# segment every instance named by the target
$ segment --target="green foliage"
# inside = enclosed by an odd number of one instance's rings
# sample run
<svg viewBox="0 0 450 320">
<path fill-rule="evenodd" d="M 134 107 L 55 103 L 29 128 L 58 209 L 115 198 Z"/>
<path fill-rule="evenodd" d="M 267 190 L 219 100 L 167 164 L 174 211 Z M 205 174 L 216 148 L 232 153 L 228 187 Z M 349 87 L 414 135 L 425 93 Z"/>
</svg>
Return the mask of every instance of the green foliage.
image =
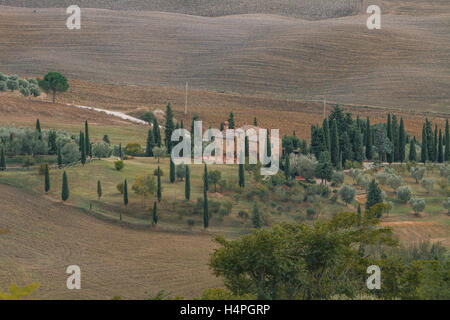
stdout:
<svg viewBox="0 0 450 320">
<path fill-rule="evenodd" d="M 418 214 L 424 210 L 426 205 L 424 199 L 418 198 L 411 198 L 409 201 L 409 203 L 411 207 L 414 211 L 417 215 Z"/>
<path fill-rule="evenodd" d="M 410 172 L 412 177 L 416 180 L 416 183 L 420 183 L 418 182 L 423 179 L 426 168 L 424 167 L 420 167 L 416 166 L 418 167 L 413 167 Z"/>
<path fill-rule="evenodd" d="M 92 155 L 100 159 L 103 158 L 107 158 L 111 156 L 112 150 L 109 144 L 105 142 L 97 142 L 92 145 Z"/>
<path fill-rule="evenodd" d="M 53 103 L 55 102 L 56 94 L 56 92 L 66 92 L 69 87 L 67 80 L 64 76 L 57 72 L 50 72 L 45 75 L 43 80 L 38 80 L 39 87 L 43 89 L 46 92 L 52 92 L 53 96 L 52 101 L 53 99 Z"/>
<path fill-rule="evenodd" d="M 398 188 L 397 192 L 397 196 L 399 200 L 405 203 L 408 203 L 412 196 L 412 192 L 410 187 L 408 186 L 402 186 Z"/>
<path fill-rule="evenodd" d="M 161 170 L 159 166 L 158 165 L 157 172 L 157 196 L 158 202 L 160 202 L 162 198 L 162 191 L 161 174 Z"/>
<path fill-rule="evenodd" d="M 67 171 L 64 171 L 62 181 L 62 190 L 61 197 L 64 202 L 68 200 L 70 195 L 69 189 L 68 178 L 66 172 Z"/>
<path fill-rule="evenodd" d="M 214 185 L 214 192 L 217 192 L 217 185 L 221 179 L 221 172 L 218 170 L 214 170 L 210 172 L 209 171 L 208 178 L 208 184 L 210 184 Z"/>
<path fill-rule="evenodd" d="M 252 212 L 252 224 L 254 228 L 261 228 L 263 225 L 263 221 L 258 206 L 255 201 L 254 206 Z"/>
<path fill-rule="evenodd" d="M 26 286 L 22 288 L 19 288 L 16 284 L 12 284 L 9 288 L 9 292 L 0 292 L 0 300 L 29 300 L 29 297 L 33 292 L 35 290 L 39 287 L 39 283 L 33 283 L 31 284 Z"/>
<path fill-rule="evenodd" d="M 119 194 L 123 194 L 124 192 L 124 182 L 121 182 L 116 185 L 116 189 L 121 193 Z"/>
<path fill-rule="evenodd" d="M 125 148 L 124 151 L 126 155 L 137 156 L 141 154 L 142 152 L 142 148 L 140 144 L 138 143 L 128 143 Z"/>
<path fill-rule="evenodd" d="M 122 160 L 118 160 L 114 162 L 114 166 L 117 171 L 121 171 L 124 167 L 124 161 Z"/>
<path fill-rule="evenodd" d="M 158 146 L 154 147 L 152 151 L 155 158 L 156 157 L 158 159 L 158 163 L 160 162 L 160 158 L 166 157 L 168 155 L 166 147 L 156 147 Z"/>
<path fill-rule="evenodd" d="M 339 194 L 341 198 L 346 204 L 347 205 L 353 201 L 356 193 L 355 189 L 349 185 L 343 185 L 339 191 Z"/>
<path fill-rule="evenodd" d="M 375 180 L 372 180 L 369 185 L 367 195 L 366 205 L 366 209 L 367 209 L 379 203 L 383 202 L 382 192 Z"/>
<path fill-rule="evenodd" d="M 143 201 L 150 196 L 155 194 L 156 190 L 156 186 L 155 179 L 153 175 L 144 175 L 146 176 L 141 176 L 135 179 L 132 186 L 132 190 L 138 195 L 143 197 Z"/>
<path fill-rule="evenodd" d="M 45 185 L 44 190 L 45 188 L 45 193 L 49 193 L 48 192 L 50 189 L 50 180 L 49 169 L 48 164 L 45 164 L 44 174 L 45 176 L 44 181 L 45 179 Z"/>
<path fill-rule="evenodd" d="M 432 191 L 434 187 L 435 181 L 434 179 L 429 179 L 425 178 L 421 180 L 421 185 L 427 192 L 428 193 L 432 192 Z"/>
</svg>

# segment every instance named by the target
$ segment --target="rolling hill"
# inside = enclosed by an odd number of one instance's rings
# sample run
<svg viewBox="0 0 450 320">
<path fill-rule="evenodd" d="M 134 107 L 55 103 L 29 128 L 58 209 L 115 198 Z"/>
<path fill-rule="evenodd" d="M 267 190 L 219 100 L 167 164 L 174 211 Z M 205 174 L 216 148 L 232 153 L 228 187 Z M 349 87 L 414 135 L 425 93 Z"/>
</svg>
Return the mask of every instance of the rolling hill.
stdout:
<svg viewBox="0 0 450 320">
<path fill-rule="evenodd" d="M 262 8 L 256 13 L 251 10 L 230 10 L 234 15 L 220 16 L 218 7 L 210 5 L 217 10 L 208 17 L 182 14 L 177 12 L 197 14 L 199 6 L 190 6 L 184 1 L 183 8 L 193 8 L 192 12 L 180 9 L 175 5 L 170 12 L 94 9 L 82 9 L 82 30 L 70 32 L 65 25 L 66 13 L 62 8 L 39 9 L 0 7 L 0 72 L 40 76 L 50 70 L 59 70 L 70 78 L 106 83 L 182 87 L 187 80 L 194 89 L 235 93 L 250 96 L 261 96 L 282 99 L 316 100 L 326 98 L 339 103 L 380 106 L 428 111 L 450 112 L 450 37 L 449 31 L 450 4 L 440 1 L 381 1 L 383 13 L 381 30 L 368 30 L 366 26 L 367 14 L 353 14 L 340 17 L 334 13 L 327 19 L 313 21 L 283 16 L 281 12 Z M 164 2 L 118 1 L 116 8 L 163 10 L 153 6 Z M 54 6 L 57 2 L 15 1 L 0 1 L 1 4 Z M 93 1 L 89 6 L 112 7 L 112 1 Z M 125 3 L 134 3 L 129 8 Z M 321 1 L 329 5 L 332 1 Z M 305 5 L 312 2 L 300 1 Z"/>
</svg>

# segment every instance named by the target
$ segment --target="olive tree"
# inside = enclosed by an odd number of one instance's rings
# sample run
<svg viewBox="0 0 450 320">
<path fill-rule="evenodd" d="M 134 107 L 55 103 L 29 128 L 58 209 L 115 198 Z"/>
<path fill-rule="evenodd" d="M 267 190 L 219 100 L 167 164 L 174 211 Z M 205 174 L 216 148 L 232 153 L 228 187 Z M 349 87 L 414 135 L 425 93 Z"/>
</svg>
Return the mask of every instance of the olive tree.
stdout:
<svg viewBox="0 0 450 320">
<path fill-rule="evenodd" d="M 75 143 L 74 142 L 70 142 L 70 143 L 65 144 L 63 148 L 61 150 L 62 159 L 65 164 L 70 163 L 77 162 L 80 158 L 79 146 Z"/>
<path fill-rule="evenodd" d="M 309 179 L 314 178 L 315 169 L 317 164 L 317 161 L 314 155 L 295 155 L 291 154 L 290 162 L 291 166 L 291 171 L 295 173 L 297 175 L 301 176 L 306 179 Z"/>
<path fill-rule="evenodd" d="M 450 197 L 449 197 L 443 201 L 443 207 L 448 210 L 448 214 L 450 214 Z"/>
<path fill-rule="evenodd" d="M 92 149 L 92 153 L 94 157 L 101 158 L 106 158 L 111 156 L 112 150 L 109 144 L 108 144 L 104 142 L 97 142 L 93 144 Z"/>
<path fill-rule="evenodd" d="M 428 192 L 426 193 L 430 193 L 433 189 L 435 182 L 435 180 L 434 179 L 430 179 L 424 178 L 421 182 L 422 187 Z"/>
<path fill-rule="evenodd" d="M 425 208 L 425 203 L 424 199 L 418 198 L 413 198 L 409 200 L 409 203 L 416 214 L 418 214 L 424 210 Z"/>
<path fill-rule="evenodd" d="M 423 179 L 425 171 L 426 171 L 425 167 L 420 167 L 416 166 L 418 167 L 413 167 L 410 172 L 412 177 L 415 179 L 417 184 L 419 183 L 419 181 Z"/>
<path fill-rule="evenodd" d="M 408 186 L 402 186 L 398 188 L 397 192 L 397 196 L 399 200 L 405 203 L 406 203 L 410 200 L 412 196 L 412 192 L 410 187 Z"/>
<path fill-rule="evenodd" d="M 347 205 L 353 201 L 355 196 L 355 190 L 352 186 L 348 185 L 343 185 L 339 191 L 339 196 L 340 194 L 341 198 L 346 204 Z"/>
</svg>

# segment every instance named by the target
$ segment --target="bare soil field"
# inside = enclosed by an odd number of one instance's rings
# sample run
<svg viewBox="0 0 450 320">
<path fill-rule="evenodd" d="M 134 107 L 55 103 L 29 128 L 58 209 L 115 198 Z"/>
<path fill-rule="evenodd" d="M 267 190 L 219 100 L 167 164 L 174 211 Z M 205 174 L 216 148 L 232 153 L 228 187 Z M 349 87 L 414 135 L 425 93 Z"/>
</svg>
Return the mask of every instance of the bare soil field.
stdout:
<svg viewBox="0 0 450 320">
<path fill-rule="evenodd" d="M 132 113 L 140 110 L 157 109 L 164 109 L 169 101 L 174 109 L 176 119 L 184 121 L 185 126 L 190 124 L 193 115 L 197 113 L 206 124 L 218 128 L 220 123 L 228 119 L 229 112 L 234 111 L 236 125 L 252 124 L 256 115 L 259 127 L 270 128 L 279 128 L 282 134 L 291 134 L 294 129 L 298 137 L 309 138 L 311 124 L 322 124 L 323 114 L 323 103 L 317 102 L 306 102 L 294 100 L 266 98 L 229 93 L 224 93 L 200 90 L 189 90 L 188 107 L 188 114 L 184 115 L 185 99 L 185 93 L 184 88 L 170 88 L 164 87 L 103 84 L 85 81 L 71 80 L 69 91 L 60 96 L 59 100 L 69 104 L 75 101 L 79 104 Z M 350 105 L 340 105 L 347 111 L 364 118 L 370 116 L 372 122 L 386 121 L 387 113 L 390 112 L 404 118 L 406 130 L 420 138 L 424 118 L 426 117 L 443 128 L 447 114 L 434 112 L 425 112 L 418 110 L 400 110 L 392 108 L 379 108 Z M 326 108 L 327 115 L 334 104 L 327 103 Z"/>
<path fill-rule="evenodd" d="M 207 266 L 209 254 L 213 252 L 215 246 L 209 235 L 190 235 L 162 232 L 151 230 L 132 230 L 109 224 L 87 215 L 79 210 L 44 197 L 25 193 L 18 189 L 0 185 L 0 202 L 3 206 L 0 215 L 0 291 L 5 291 L 13 281 L 20 285 L 38 281 L 41 285 L 31 297 L 41 299 L 109 299 L 116 295 L 126 298 L 146 298 L 145 292 L 154 294 L 163 289 L 168 292 L 190 298 L 200 294 L 203 289 L 222 286 L 221 281 L 214 277 Z M 67 266 L 75 264 L 81 267 L 81 290 L 67 290 L 66 285 L 67 276 L 65 272 Z M 20 208 L 16 207 L 20 201 Z"/>
<path fill-rule="evenodd" d="M 66 14 L 63 8 L 40 9 L 0 7 L 0 72 L 41 76 L 50 70 L 59 70 L 71 79 L 88 80 L 96 82 L 181 88 L 188 80 L 191 88 L 278 99 L 319 100 L 326 96 L 328 100 L 344 104 L 379 106 L 410 110 L 449 112 L 450 98 L 450 36 L 449 32 L 450 4 L 444 1 L 382 1 L 382 30 L 368 30 L 366 26 L 367 13 L 315 21 L 311 21 L 277 15 L 256 13 L 209 17 L 193 16 L 167 12 L 82 9 L 82 30 L 70 31 L 65 26 Z"/>
</svg>

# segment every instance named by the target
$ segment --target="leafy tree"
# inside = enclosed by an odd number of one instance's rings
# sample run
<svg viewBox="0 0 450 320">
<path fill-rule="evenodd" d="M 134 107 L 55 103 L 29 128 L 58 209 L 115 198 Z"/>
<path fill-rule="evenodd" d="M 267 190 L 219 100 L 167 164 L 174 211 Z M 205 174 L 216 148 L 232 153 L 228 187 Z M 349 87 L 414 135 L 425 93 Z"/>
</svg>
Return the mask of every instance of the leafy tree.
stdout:
<svg viewBox="0 0 450 320">
<path fill-rule="evenodd" d="M 412 177 L 415 179 L 417 184 L 419 183 L 419 181 L 423 179 L 426 168 L 424 167 L 412 167 L 410 172 Z"/>
<path fill-rule="evenodd" d="M 64 76 L 57 72 L 50 72 L 45 75 L 43 80 L 38 80 L 39 87 L 43 89 L 46 92 L 52 92 L 52 102 L 55 103 L 56 99 L 56 92 L 66 92 L 69 87 L 67 80 Z"/>
<path fill-rule="evenodd" d="M 162 198 L 162 192 L 161 175 L 161 171 L 159 166 L 158 165 L 157 172 L 157 194 L 158 202 L 160 202 Z"/>
<path fill-rule="evenodd" d="M 366 190 L 367 190 L 370 184 L 371 180 L 371 176 L 367 174 L 361 174 L 357 177 L 356 181 L 357 185 Z"/>
<path fill-rule="evenodd" d="M 410 187 L 408 186 L 402 186 L 398 188 L 397 192 L 397 196 L 399 200 L 405 203 L 408 203 L 412 196 L 412 192 Z"/>
<path fill-rule="evenodd" d="M 328 151 L 325 151 L 320 154 L 319 162 L 316 164 L 315 169 L 315 177 L 321 179 L 322 184 L 325 181 L 330 181 L 332 177 L 333 172 L 333 168 L 331 163 L 330 158 Z"/>
<path fill-rule="evenodd" d="M 100 200 L 102 196 L 102 189 L 101 182 L 99 179 L 97 185 L 97 190 L 98 200 Z"/>
<path fill-rule="evenodd" d="M 382 192 L 375 180 L 373 179 L 370 183 L 368 188 L 366 204 L 366 209 L 368 209 L 377 204 L 383 202 Z"/>
<path fill-rule="evenodd" d="M 430 193 L 433 189 L 435 182 L 435 180 L 433 179 L 429 179 L 424 178 L 421 182 L 422 187 L 428 192 L 426 193 Z"/>
<path fill-rule="evenodd" d="M 62 199 L 64 202 L 68 200 L 69 198 L 70 193 L 69 191 L 68 178 L 66 172 L 67 171 L 64 171 L 62 181 L 62 191 L 61 195 Z"/>
<path fill-rule="evenodd" d="M 387 181 L 387 183 L 394 191 L 401 186 L 402 182 L 402 180 L 400 176 L 392 174 L 393 175 L 390 175 Z"/>
<path fill-rule="evenodd" d="M 78 146 L 75 143 L 71 142 L 66 144 L 65 144 L 61 151 L 62 157 L 63 162 L 67 164 L 69 163 L 73 163 L 79 160 L 80 158 L 80 154 Z"/>
<path fill-rule="evenodd" d="M 97 142 L 92 145 L 92 156 L 97 157 L 98 159 L 110 157 L 110 156 L 112 152 L 110 145 L 105 142 L 101 141 L 103 142 Z"/>
<path fill-rule="evenodd" d="M 125 154 L 133 156 L 137 156 L 141 154 L 142 153 L 142 149 L 140 144 L 138 143 L 128 143 L 125 148 L 124 150 Z"/>
<path fill-rule="evenodd" d="M 291 169 L 296 175 L 301 176 L 306 179 L 311 179 L 314 177 L 315 169 L 317 162 L 316 158 L 312 155 L 296 155 L 291 158 L 290 163 L 291 161 Z"/>
<path fill-rule="evenodd" d="M 352 186 L 348 185 L 343 185 L 339 191 L 339 196 L 340 194 L 341 198 L 346 204 L 347 205 L 353 201 L 356 193 L 354 188 Z"/>
<path fill-rule="evenodd" d="M 167 149 L 164 147 L 157 147 L 157 146 L 153 148 L 153 153 L 154 157 L 156 157 L 158 161 L 159 164 L 160 162 L 160 158 L 168 156 L 167 155 Z"/>
<path fill-rule="evenodd" d="M 331 180 L 335 185 L 339 185 L 343 183 L 345 178 L 343 172 L 339 171 L 334 171 L 332 174 Z"/>
<path fill-rule="evenodd" d="M 209 171 L 208 178 L 208 184 L 213 184 L 214 186 L 214 192 L 217 192 L 217 187 L 216 187 L 219 182 L 221 178 L 221 172 L 218 170 L 214 170 L 210 172 Z"/>
<path fill-rule="evenodd" d="M 189 166 L 186 166 L 186 171 L 185 176 L 186 174 L 185 189 L 185 198 L 186 200 L 190 200 L 190 170 Z"/>
<path fill-rule="evenodd" d="M 443 203 L 443 207 L 448 210 L 449 215 L 450 213 L 450 197 L 446 198 L 448 199 L 444 199 Z"/>
<path fill-rule="evenodd" d="M 47 194 L 50 189 L 50 180 L 49 169 L 48 164 L 45 164 L 45 193 Z"/>
<path fill-rule="evenodd" d="M 14 75 L 7 78 L 6 85 L 8 89 L 12 92 L 16 90 L 19 90 L 19 86 L 18 77 Z"/>
<path fill-rule="evenodd" d="M 154 225 L 157 225 L 158 221 L 157 207 L 157 203 L 155 200 L 153 208 L 152 220 L 152 224 Z"/>
<path fill-rule="evenodd" d="M 141 176 L 135 179 L 132 186 L 132 190 L 138 195 L 142 196 L 144 205 L 145 205 L 145 199 L 152 195 L 154 195 L 156 191 L 156 186 L 155 179 L 153 175 L 144 175 L 146 176 Z"/>
<path fill-rule="evenodd" d="M 409 203 L 416 214 L 418 214 L 421 212 L 425 209 L 425 202 L 423 199 L 417 198 L 413 198 L 409 200 Z"/>
<path fill-rule="evenodd" d="M 186 176 L 186 165 L 182 164 L 180 164 L 176 166 L 175 170 L 177 179 L 183 181 Z"/>
</svg>

